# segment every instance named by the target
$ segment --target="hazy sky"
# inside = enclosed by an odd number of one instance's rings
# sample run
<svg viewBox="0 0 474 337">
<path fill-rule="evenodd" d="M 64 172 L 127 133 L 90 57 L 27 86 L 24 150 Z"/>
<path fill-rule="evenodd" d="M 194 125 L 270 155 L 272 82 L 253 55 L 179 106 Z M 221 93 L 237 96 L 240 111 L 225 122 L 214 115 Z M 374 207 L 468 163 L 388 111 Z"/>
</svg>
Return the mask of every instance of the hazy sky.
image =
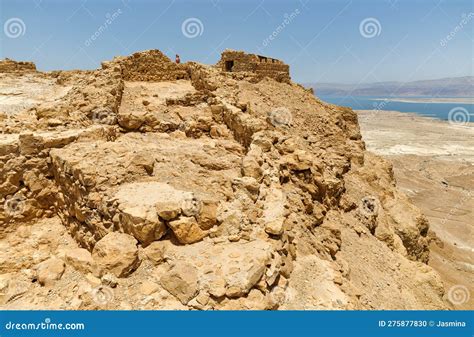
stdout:
<svg viewBox="0 0 474 337">
<path fill-rule="evenodd" d="M 166 0 L 162 1 L 102 0 L 89 1 L 69 0 L 57 1 L 45 0 L 0 0 L 2 23 L 0 57 L 34 61 L 40 70 L 67 69 L 90 69 L 99 67 L 100 61 L 146 49 L 159 49 L 174 59 L 174 53 L 180 54 L 182 61 L 192 60 L 211 64 L 216 62 L 225 48 L 240 49 L 281 59 L 290 65 L 293 79 L 299 82 L 330 82 L 359 83 L 379 81 L 404 81 L 459 76 L 474 75 L 474 2 L 470 0 L 379 0 L 289 1 Z"/>
</svg>

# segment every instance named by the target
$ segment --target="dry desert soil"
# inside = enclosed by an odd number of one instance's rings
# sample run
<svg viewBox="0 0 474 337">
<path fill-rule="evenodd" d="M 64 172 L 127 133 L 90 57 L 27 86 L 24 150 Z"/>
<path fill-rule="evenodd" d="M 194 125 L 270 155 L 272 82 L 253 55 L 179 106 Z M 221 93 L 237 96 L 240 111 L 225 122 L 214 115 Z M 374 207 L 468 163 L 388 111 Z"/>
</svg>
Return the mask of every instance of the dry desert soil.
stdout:
<svg viewBox="0 0 474 337">
<path fill-rule="evenodd" d="M 422 211 L 427 217 L 432 228 L 439 240 L 434 240 L 430 247 L 431 252 L 429 265 L 439 272 L 448 289 L 462 284 L 469 289 L 470 300 L 461 305 L 464 309 L 472 309 L 474 305 L 474 165 L 474 124 L 459 125 L 413 114 L 390 111 L 357 111 L 362 134 L 368 150 L 384 157 L 393 163 L 397 184 Z"/>
</svg>

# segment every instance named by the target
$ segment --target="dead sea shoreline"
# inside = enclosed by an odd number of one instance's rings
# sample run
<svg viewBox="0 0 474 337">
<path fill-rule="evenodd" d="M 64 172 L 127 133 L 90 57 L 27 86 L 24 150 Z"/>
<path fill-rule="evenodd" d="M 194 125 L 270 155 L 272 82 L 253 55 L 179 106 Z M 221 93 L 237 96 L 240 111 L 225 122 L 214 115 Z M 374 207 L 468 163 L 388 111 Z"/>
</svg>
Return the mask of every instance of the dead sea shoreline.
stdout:
<svg viewBox="0 0 474 337">
<path fill-rule="evenodd" d="M 456 123 L 438 119 L 433 117 L 423 116 L 413 113 L 390 111 L 357 110 L 359 122 L 364 139 L 369 150 L 382 156 L 395 155 L 406 155 L 433 156 L 440 159 L 466 161 L 474 164 L 474 123 Z"/>
<path fill-rule="evenodd" d="M 470 97 L 456 98 L 458 97 L 450 97 L 428 98 L 417 98 L 403 97 L 398 98 L 378 98 L 373 100 L 380 101 L 400 102 L 403 103 L 441 103 L 439 104 L 448 103 L 470 104 L 474 104 L 474 98 Z"/>
</svg>

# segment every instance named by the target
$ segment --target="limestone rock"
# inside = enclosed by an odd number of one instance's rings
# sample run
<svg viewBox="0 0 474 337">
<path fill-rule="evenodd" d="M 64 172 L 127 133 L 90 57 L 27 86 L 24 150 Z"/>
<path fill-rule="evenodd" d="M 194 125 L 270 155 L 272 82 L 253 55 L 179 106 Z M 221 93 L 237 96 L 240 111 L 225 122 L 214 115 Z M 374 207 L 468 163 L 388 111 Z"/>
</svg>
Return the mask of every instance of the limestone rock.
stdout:
<svg viewBox="0 0 474 337">
<path fill-rule="evenodd" d="M 206 291 L 212 296 L 216 298 L 227 297 L 236 298 L 245 296 L 264 276 L 267 265 L 271 264 L 272 248 L 270 244 L 261 240 L 257 240 L 249 242 L 223 243 L 214 245 L 205 241 L 198 242 L 191 245 L 181 246 L 167 245 L 167 254 L 169 263 L 175 263 L 180 265 L 182 261 L 186 259 L 186 263 L 192 264 L 199 280 L 199 288 Z"/>
<path fill-rule="evenodd" d="M 113 288 L 117 287 L 118 283 L 118 279 L 114 275 L 110 273 L 107 273 L 103 275 L 101 279 L 103 285 Z"/>
<path fill-rule="evenodd" d="M 265 225 L 265 230 L 268 234 L 275 235 L 281 235 L 283 232 L 283 227 L 285 218 L 284 215 L 284 211 L 285 197 L 282 190 L 276 186 L 272 187 L 274 188 L 270 188 L 265 200 L 263 215 L 263 221 Z"/>
<path fill-rule="evenodd" d="M 410 200 L 398 190 L 391 164 L 365 150 L 355 111 L 320 101 L 312 92 L 289 80 L 289 67 L 276 59 L 227 50 L 216 66 L 190 62 L 177 64 L 153 49 L 105 62 L 100 70 L 35 72 L 31 64 L 0 61 L 0 264 L 0 302 L 5 309 L 202 309 L 446 309 L 441 280 L 428 264 L 430 235 L 428 222 Z M 470 179 L 464 175 L 449 179 L 447 188 Z M 51 288 L 42 290 L 34 284 L 35 279 Z M 469 209 L 469 200 L 464 195 L 462 209 Z M 468 270 L 459 263 L 460 276 Z"/>
<path fill-rule="evenodd" d="M 162 219 L 168 221 L 172 220 L 176 218 L 180 215 L 181 211 L 181 207 L 175 202 L 170 201 L 166 202 L 159 202 L 155 205 L 158 216 Z"/>
<path fill-rule="evenodd" d="M 161 285 L 169 292 L 177 298 L 184 304 L 188 303 L 193 297 L 195 297 L 198 291 L 198 284 L 199 282 L 197 272 L 194 266 L 185 262 L 181 262 L 174 265 L 167 274 L 162 276 L 160 280 Z"/>
<path fill-rule="evenodd" d="M 199 226 L 202 230 L 207 230 L 211 228 L 217 224 L 217 215 L 218 203 L 212 200 L 205 200 L 202 202 L 202 206 L 200 211 L 197 217 L 197 219 Z"/>
<path fill-rule="evenodd" d="M 138 114 L 129 112 L 121 111 L 119 115 L 118 116 L 118 121 L 119 125 L 128 130 L 135 130 L 139 129 L 142 124 L 144 123 L 145 119 L 145 115 L 143 114 Z"/>
<path fill-rule="evenodd" d="M 71 249 L 65 252 L 65 261 L 76 269 L 86 274 L 92 272 L 97 273 L 97 266 L 95 262 L 92 257 L 91 253 L 87 250 L 82 248 L 77 248 Z"/>
<path fill-rule="evenodd" d="M 65 270 L 65 263 L 61 259 L 54 257 L 44 261 L 37 265 L 36 270 L 36 275 L 38 282 L 42 285 L 48 286 L 52 286 L 55 281 L 60 280 Z"/>
<path fill-rule="evenodd" d="M 169 222 L 168 226 L 172 229 L 173 232 L 180 243 L 186 244 L 190 244 L 201 240 L 208 234 L 200 228 L 195 218 L 193 217 L 181 217 L 180 219 Z"/>
<path fill-rule="evenodd" d="M 262 174 L 262 170 L 256 158 L 257 154 L 253 155 L 253 156 L 249 154 L 243 159 L 242 164 L 242 174 L 245 176 L 252 177 L 259 180 Z"/>
<path fill-rule="evenodd" d="M 181 199 L 175 200 L 183 193 L 175 190 L 167 184 L 153 183 L 154 184 L 137 183 L 135 184 L 128 184 L 121 187 L 115 196 L 119 205 L 118 207 L 121 221 L 127 232 L 132 235 L 145 245 L 147 245 L 156 240 L 160 239 L 166 233 L 166 224 L 157 216 L 161 213 L 162 215 L 167 212 L 178 212 L 179 209 L 177 205 Z M 165 209 L 157 209 L 157 205 L 164 205 Z"/>
<path fill-rule="evenodd" d="M 226 288 L 227 284 L 224 278 L 220 277 L 216 278 L 214 278 L 209 284 L 209 293 L 213 296 L 217 298 L 218 298 L 222 297 L 226 295 Z"/>
<path fill-rule="evenodd" d="M 165 259 L 165 254 L 166 250 L 165 245 L 161 244 L 163 243 L 158 241 L 154 242 L 145 248 L 144 251 L 145 256 L 154 264 L 157 265 L 162 263 Z"/>
<path fill-rule="evenodd" d="M 140 292 L 144 295 L 150 295 L 154 293 L 159 290 L 159 285 L 154 282 L 148 280 L 144 280 L 140 286 Z"/>
<path fill-rule="evenodd" d="M 140 263 L 137 246 L 137 241 L 132 236 L 121 233 L 113 232 L 108 234 L 97 243 L 93 249 L 92 256 L 95 262 L 102 268 L 113 273 L 116 277 L 125 277 L 129 275 L 138 267 Z"/>
</svg>

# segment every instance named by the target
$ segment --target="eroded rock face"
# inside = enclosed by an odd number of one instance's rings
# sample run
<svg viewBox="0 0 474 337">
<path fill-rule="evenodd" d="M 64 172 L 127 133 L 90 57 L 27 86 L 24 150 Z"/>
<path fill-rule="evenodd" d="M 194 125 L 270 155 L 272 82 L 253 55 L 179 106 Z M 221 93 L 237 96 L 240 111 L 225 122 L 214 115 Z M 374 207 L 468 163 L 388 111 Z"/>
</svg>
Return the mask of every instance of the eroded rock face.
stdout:
<svg viewBox="0 0 474 337">
<path fill-rule="evenodd" d="M 37 218 L 48 217 L 54 214 L 55 204 L 61 196 L 54 181 L 50 163 L 50 152 L 74 142 L 88 141 L 93 142 L 100 139 L 114 139 L 115 132 L 112 127 L 102 126 L 92 126 L 87 128 L 62 131 L 43 131 L 27 132 L 20 134 L 0 135 L 0 202 L 2 206 L 0 213 L 0 233 L 7 231 L 9 227 L 5 224 L 31 220 Z"/>
<path fill-rule="evenodd" d="M 391 309 L 445 309 L 442 284 L 431 269 L 424 264 L 428 259 L 428 224 L 419 211 L 397 190 L 390 164 L 365 151 L 354 111 L 319 101 L 311 92 L 290 81 L 283 63 L 268 77 L 263 66 L 229 73 L 222 64 L 207 66 L 191 62 L 177 66 L 158 51 L 147 51 L 104 63 L 102 70 L 14 75 L 0 74 L 0 93 L 8 98 L 0 106 L 0 206 L 0 279 L 1 301 L 11 308 L 112 309 L 386 309 L 385 303 L 392 301 Z M 48 296 L 45 287 L 56 289 Z M 17 90 L 22 100 L 15 99 Z"/>
</svg>

